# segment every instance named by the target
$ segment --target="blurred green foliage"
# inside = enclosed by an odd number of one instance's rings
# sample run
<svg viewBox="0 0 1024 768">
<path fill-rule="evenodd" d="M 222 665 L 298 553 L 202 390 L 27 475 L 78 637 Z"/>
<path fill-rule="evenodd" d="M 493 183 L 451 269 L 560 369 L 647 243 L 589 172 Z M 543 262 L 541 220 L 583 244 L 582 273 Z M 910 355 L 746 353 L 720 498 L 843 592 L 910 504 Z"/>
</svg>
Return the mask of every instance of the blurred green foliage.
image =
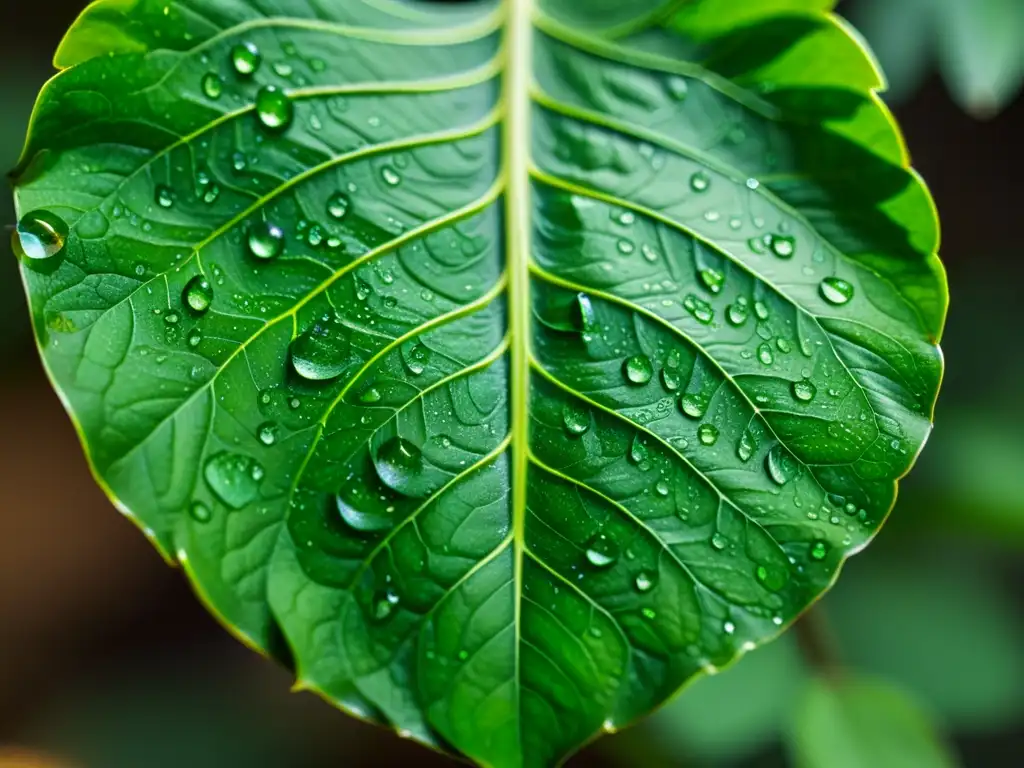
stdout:
<svg viewBox="0 0 1024 768">
<path fill-rule="evenodd" d="M 940 70 L 952 96 L 963 109 L 980 118 L 988 118 L 998 113 L 1015 98 L 1024 82 L 1024 4 L 1018 0 L 854 0 L 846 12 L 872 45 L 890 81 L 889 99 L 900 102 L 914 93 L 935 66 Z"/>
</svg>

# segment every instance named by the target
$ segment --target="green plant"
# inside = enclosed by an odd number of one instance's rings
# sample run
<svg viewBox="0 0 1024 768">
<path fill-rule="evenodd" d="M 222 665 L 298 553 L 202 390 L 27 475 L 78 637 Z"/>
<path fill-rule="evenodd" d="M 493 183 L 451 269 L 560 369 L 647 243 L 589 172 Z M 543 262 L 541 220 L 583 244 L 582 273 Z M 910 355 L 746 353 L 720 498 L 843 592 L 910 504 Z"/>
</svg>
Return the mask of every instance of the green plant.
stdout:
<svg viewBox="0 0 1024 768">
<path fill-rule="evenodd" d="M 14 236 L 44 362 L 78 427 L 98 481 L 170 561 L 179 562 L 212 612 L 250 646 L 294 664 L 299 683 L 355 714 L 487 765 L 553 765 L 596 736 L 636 721 L 684 685 L 779 634 L 832 584 L 844 560 L 874 537 L 928 434 L 942 368 L 938 347 L 947 305 L 934 206 L 876 92 L 882 81 L 870 58 L 826 0 L 518 1 L 445 5 L 372 0 L 311 7 L 300 0 L 99 0 L 72 27 L 54 59 L 62 71 L 41 93 L 15 180 L 19 223 Z"/>
</svg>

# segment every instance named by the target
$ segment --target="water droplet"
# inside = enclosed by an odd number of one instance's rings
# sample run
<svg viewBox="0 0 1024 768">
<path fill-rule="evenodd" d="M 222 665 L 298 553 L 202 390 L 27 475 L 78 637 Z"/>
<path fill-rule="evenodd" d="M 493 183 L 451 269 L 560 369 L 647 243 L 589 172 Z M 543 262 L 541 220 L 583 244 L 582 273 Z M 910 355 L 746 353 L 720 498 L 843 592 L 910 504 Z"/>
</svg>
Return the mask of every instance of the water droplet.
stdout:
<svg viewBox="0 0 1024 768">
<path fill-rule="evenodd" d="M 339 191 L 333 194 L 327 201 L 327 211 L 331 217 L 337 220 L 343 220 L 348 213 L 350 206 L 350 200 L 347 194 Z"/>
<path fill-rule="evenodd" d="M 630 460 L 635 464 L 640 464 L 648 458 L 648 449 L 641 439 L 640 435 L 636 435 L 631 445 L 629 456 Z"/>
<path fill-rule="evenodd" d="M 748 429 L 743 433 L 737 446 L 737 457 L 744 463 L 750 460 L 756 447 L 754 439 Z"/>
<path fill-rule="evenodd" d="M 251 77 L 259 68 L 262 62 L 262 56 L 257 46 L 250 42 L 244 42 L 233 47 L 231 51 L 231 62 L 237 74 L 243 77 Z"/>
<path fill-rule="evenodd" d="M 794 398 L 802 402 L 809 402 L 813 400 L 817 392 L 816 386 L 810 380 L 804 379 L 792 383 L 791 388 Z"/>
<path fill-rule="evenodd" d="M 647 619 L 653 621 L 657 616 L 656 610 L 646 607 L 641 610 L 642 615 Z"/>
<path fill-rule="evenodd" d="M 381 175 L 386 184 L 390 186 L 398 186 L 401 182 L 401 177 L 391 166 L 384 166 L 381 171 Z"/>
<path fill-rule="evenodd" d="M 157 185 L 155 192 L 155 199 L 158 205 L 163 208 L 170 208 L 174 205 L 175 197 L 173 190 L 171 188 L 164 185 Z"/>
<path fill-rule="evenodd" d="M 641 592 L 647 592 L 654 587 L 656 580 L 654 576 L 645 572 L 640 572 L 635 579 L 635 585 L 637 590 Z"/>
<path fill-rule="evenodd" d="M 661 372 L 661 377 L 662 383 L 665 389 L 670 392 L 677 391 L 681 385 L 681 381 L 679 375 L 673 370 L 665 367 Z"/>
<path fill-rule="evenodd" d="M 686 310 L 700 323 L 704 325 L 710 324 L 714 318 L 714 309 L 709 303 L 690 293 L 684 298 L 683 305 Z"/>
<path fill-rule="evenodd" d="M 623 255 L 632 255 L 635 251 L 635 244 L 630 240 L 623 238 L 618 241 L 617 246 L 618 251 Z"/>
<path fill-rule="evenodd" d="M 350 354 L 350 340 L 347 334 L 317 323 L 293 341 L 290 348 L 290 356 L 292 365 L 297 374 L 305 379 L 313 381 L 326 381 L 334 379 L 341 375 L 352 362 Z"/>
<path fill-rule="evenodd" d="M 69 230 L 63 219 L 48 211 L 40 209 L 24 215 L 18 223 L 12 235 L 12 249 L 26 267 L 39 271 L 49 271 L 56 268 L 63 259 L 63 253 Z"/>
<path fill-rule="evenodd" d="M 770 315 L 769 309 L 765 303 L 761 301 L 754 301 L 754 311 L 757 318 L 762 321 L 765 321 L 769 319 Z"/>
<path fill-rule="evenodd" d="M 724 551 L 729 545 L 729 540 L 724 534 L 717 532 L 711 536 L 711 546 L 718 551 Z"/>
<path fill-rule="evenodd" d="M 716 295 L 720 293 L 725 283 L 725 278 L 724 274 L 714 269 L 708 268 L 700 271 L 700 277 L 703 284 L 711 293 Z"/>
<path fill-rule="evenodd" d="M 774 354 L 769 343 L 763 343 L 758 347 L 757 354 L 758 359 L 764 366 L 771 366 L 774 362 Z"/>
<path fill-rule="evenodd" d="M 257 258 L 265 260 L 274 258 L 280 255 L 284 247 L 284 233 L 281 228 L 270 222 L 263 221 L 253 224 L 249 231 L 247 240 L 250 253 Z"/>
<path fill-rule="evenodd" d="M 197 328 L 193 328 L 188 334 L 186 339 L 189 346 L 196 349 L 202 341 L 202 332 Z"/>
<path fill-rule="evenodd" d="M 757 179 L 753 178 L 748 178 L 746 182 L 747 188 L 751 190 L 756 190 L 760 187 L 760 183 Z"/>
<path fill-rule="evenodd" d="M 749 314 L 748 308 L 745 304 L 735 303 L 728 306 L 726 312 L 727 321 L 734 327 L 740 327 L 747 321 Z"/>
<path fill-rule="evenodd" d="M 388 530 L 394 526 L 395 520 L 393 516 L 380 511 L 373 511 L 358 509 L 346 501 L 340 493 L 336 498 L 336 505 L 339 515 L 346 524 L 354 530 L 365 533 L 373 533 Z"/>
<path fill-rule="evenodd" d="M 819 291 L 822 297 L 829 303 L 838 306 L 846 305 L 854 296 L 854 289 L 853 285 L 846 281 L 836 277 L 826 277 L 820 282 Z"/>
<path fill-rule="evenodd" d="M 643 385 L 648 383 L 653 376 L 653 366 L 649 357 L 641 354 L 630 357 L 623 364 L 623 372 L 626 378 L 631 384 L 638 385 Z"/>
<path fill-rule="evenodd" d="M 211 100 L 217 100 L 223 95 L 223 80 L 218 74 L 211 72 L 202 77 L 201 85 L 203 93 Z"/>
<path fill-rule="evenodd" d="M 424 464 L 422 453 L 416 445 L 401 437 L 392 437 L 381 446 L 374 457 L 374 463 L 378 476 L 384 484 L 393 490 L 404 495 L 415 497 L 424 495 L 422 479 Z"/>
<path fill-rule="evenodd" d="M 577 320 L 579 327 L 582 331 L 591 331 L 596 325 L 596 314 L 591 300 L 589 296 L 583 293 L 579 293 L 576 297 L 577 311 Z"/>
<path fill-rule="evenodd" d="M 373 404 L 381 401 L 382 395 L 380 391 L 375 387 L 371 386 L 362 392 L 359 397 L 359 402 L 366 404 Z"/>
<path fill-rule="evenodd" d="M 667 497 L 671 492 L 671 488 L 667 481 L 662 479 L 658 481 L 655 485 L 655 491 L 659 496 L 663 497 Z"/>
<path fill-rule="evenodd" d="M 208 506 L 198 501 L 191 503 L 189 510 L 189 513 L 192 519 L 199 523 L 208 523 L 212 518 L 212 513 Z"/>
<path fill-rule="evenodd" d="M 273 422 L 268 422 L 261 425 L 257 431 L 258 438 L 263 445 L 270 446 L 276 442 L 277 436 L 277 427 Z"/>
<path fill-rule="evenodd" d="M 414 340 L 401 346 L 401 353 L 403 362 L 409 373 L 415 376 L 419 376 L 425 371 L 430 359 L 430 350 L 422 344 Z"/>
<path fill-rule="evenodd" d="M 588 410 L 575 403 L 567 403 L 563 406 L 562 413 L 562 417 L 564 426 L 570 435 L 579 436 L 584 434 L 590 429 L 590 414 Z"/>
<path fill-rule="evenodd" d="M 201 275 L 196 275 L 188 281 L 183 291 L 183 301 L 189 309 L 198 314 L 202 314 L 206 312 L 211 305 L 214 295 L 213 289 L 211 285 L 205 277 Z"/>
<path fill-rule="evenodd" d="M 393 613 L 400 602 L 400 597 L 392 590 L 387 590 L 376 593 L 374 597 L 372 619 L 377 622 L 382 622 L 388 619 Z"/>
<path fill-rule="evenodd" d="M 613 541 L 603 534 L 600 534 L 593 539 L 589 545 L 585 553 L 587 561 L 593 566 L 599 568 L 606 568 L 612 566 L 616 561 L 618 557 L 618 548 Z"/>
<path fill-rule="evenodd" d="M 735 631 L 735 627 L 734 623 L 730 621 L 726 621 L 723 625 L 723 629 L 726 634 L 733 634 Z"/>
<path fill-rule="evenodd" d="M 698 429 L 698 438 L 702 445 L 709 446 L 714 445 L 717 441 L 719 434 L 719 430 L 712 424 L 704 423 Z"/>
<path fill-rule="evenodd" d="M 707 404 L 705 400 L 701 395 L 689 393 L 680 398 L 680 406 L 683 413 L 687 416 L 694 419 L 699 419 L 703 417 L 706 410 Z"/>
<path fill-rule="evenodd" d="M 814 542 L 810 550 L 811 558 L 816 561 L 823 561 L 827 556 L 829 548 L 827 543 L 821 540 Z"/>
<path fill-rule="evenodd" d="M 682 101 L 688 96 L 688 84 L 685 78 L 678 76 L 670 76 L 666 83 L 669 95 L 676 101 Z"/>
<path fill-rule="evenodd" d="M 770 478 L 775 484 L 782 486 L 791 480 L 798 470 L 795 458 L 784 448 L 777 444 L 770 449 L 765 460 L 765 468 Z"/>
<path fill-rule="evenodd" d="M 257 94 L 255 103 L 257 116 L 262 125 L 273 132 L 282 132 L 290 126 L 294 116 L 294 108 L 290 98 L 287 94 L 275 86 L 269 85 L 260 89 Z"/>
<path fill-rule="evenodd" d="M 710 178 L 703 170 L 691 175 L 690 184 L 692 190 L 699 193 L 705 192 L 710 187 Z"/>
<path fill-rule="evenodd" d="M 793 257 L 796 249 L 796 241 L 792 236 L 784 235 L 770 235 L 768 244 L 774 254 L 779 258 L 788 259 Z"/>
<path fill-rule="evenodd" d="M 211 490 L 224 504 L 233 509 L 240 509 L 255 500 L 259 494 L 259 486 L 264 474 L 263 467 L 252 458 L 241 454 L 221 452 L 208 459 L 204 467 L 204 478 Z"/>
<path fill-rule="evenodd" d="M 774 592 L 783 588 L 787 582 L 789 577 L 788 571 L 784 568 L 772 566 L 759 565 L 756 569 L 755 574 L 757 581 L 767 589 Z"/>
</svg>

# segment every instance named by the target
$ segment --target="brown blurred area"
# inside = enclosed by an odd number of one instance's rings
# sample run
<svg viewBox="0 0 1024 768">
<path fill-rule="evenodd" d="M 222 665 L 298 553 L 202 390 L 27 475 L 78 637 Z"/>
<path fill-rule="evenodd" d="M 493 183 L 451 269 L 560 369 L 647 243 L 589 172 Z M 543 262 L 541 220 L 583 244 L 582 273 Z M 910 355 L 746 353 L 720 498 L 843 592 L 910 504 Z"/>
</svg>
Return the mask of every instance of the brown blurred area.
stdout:
<svg viewBox="0 0 1024 768">
<path fill-rule="evenodd" d="M 236 643 L 202 608 L 179 571 L 169 568 L 141 533 L 111 505 L 92 480 L 75 433 L 41 369 L 30 335 L 13 261 L 5 246 L 0 261 L 0 546 L 0 768 L 161 768 L 165 766 L 303 768 L 388 765 L 453 766 L 453 761 L 342 715 L 310 694 L 290 694 L 290 675 Z M 899 113 L 918 167 L 932 187 L 945 219 L 944 255 L 953 288 L 954 314 L 984 304 L 993 324 L 1020 323 L 1021 248 L 1020 181 L 1024 176 L 1024 102 L 1019 102 L 996 120 L 982 124 L 960 113 L 936 79 Z M 0 87 L 11 122 L 24 123 L 37 89 L 49 74 L 49 57 L 81 5 L 75 0 L 49 0 L 43 14 L 30 3 L 1 0 L 0 7 Z M 968 391 L 975 369 L 987 367 L 986 350 L 966 328 L 952 330 L 946 348 L 951 363 L 946 388 Z M 991 756 L 1021 746 L 1017 735 L 962 745 L 968 766 L 1014 765 Z M 613 739 L 574 758 L 572 766 L 631 765 L 630 755 Z M 100 739 L 124 740 L 117 764 L 95 762 Z M 2 160 L 12 165 L 18 152 L 9 132 L 0 134 Z M 1024 375 L 1020 342 L 1005 364 Z M 778 765 L 775 750 L 746 765 Z M 989 281 L 978 282 L 977 270 L 1002 270 Z M 1003 395 L 980 388 L 978 399 Z"/>
</svg>

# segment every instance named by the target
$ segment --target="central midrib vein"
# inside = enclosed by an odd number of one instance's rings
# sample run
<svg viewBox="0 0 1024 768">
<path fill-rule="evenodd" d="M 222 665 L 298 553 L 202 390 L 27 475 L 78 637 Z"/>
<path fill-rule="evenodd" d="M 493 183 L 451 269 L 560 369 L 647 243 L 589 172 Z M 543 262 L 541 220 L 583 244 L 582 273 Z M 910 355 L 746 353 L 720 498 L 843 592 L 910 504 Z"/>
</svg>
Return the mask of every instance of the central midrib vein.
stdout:
<svg viewBox="0 0 1024 768">
<path fill-rule="evenodd" d="M 522 587 L 526 506 L 526 479 L 529 460 L 529 404 L 530 276 L 529 267 L 531 234 L 529 169 L 532 66 L 532 0 L 508 0 L 507 38 L 505 44 L 505 102 L 507 110 L 503 152 L 504 173 L 507 180 L 506 211 L 506 260 L 509 277 L 509 311 L 511 346 L 511 413 L 512 439 L 511 496 L 514 557 L 515 606 L 514 610 L 515 644 L 515 678 L 519 689 L 520 669 L 521 593 Z"/>
</svg>

